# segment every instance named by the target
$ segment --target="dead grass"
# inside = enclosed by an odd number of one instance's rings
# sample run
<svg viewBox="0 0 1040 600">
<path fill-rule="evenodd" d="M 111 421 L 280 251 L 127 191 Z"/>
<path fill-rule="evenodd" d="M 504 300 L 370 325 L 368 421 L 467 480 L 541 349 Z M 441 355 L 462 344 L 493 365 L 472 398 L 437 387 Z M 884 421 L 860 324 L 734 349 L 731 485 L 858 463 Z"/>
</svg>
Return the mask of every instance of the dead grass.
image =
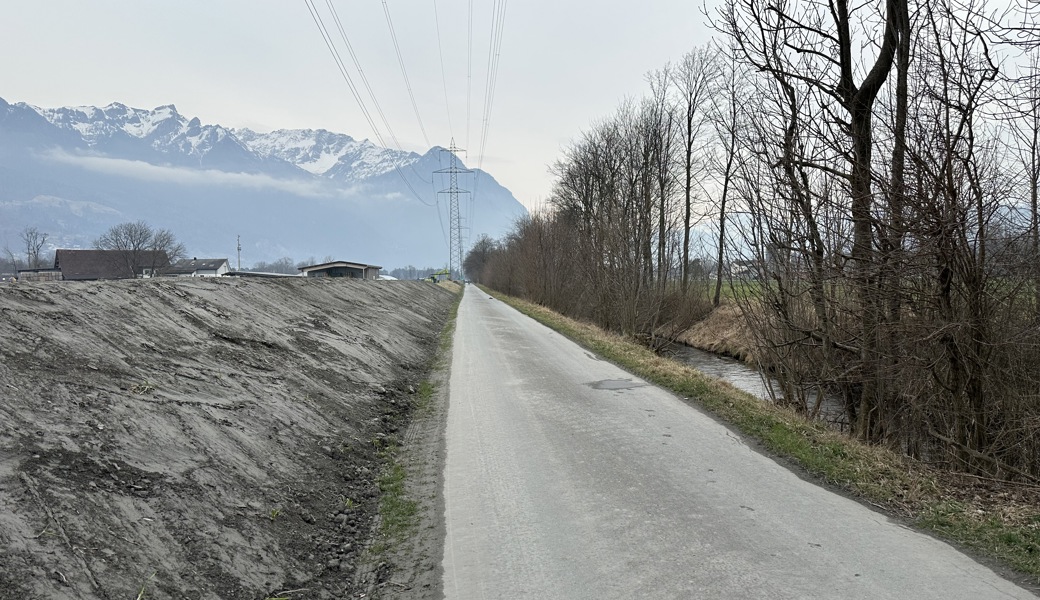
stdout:
<svg viewBox="0 0 1040 600">
<path fill-rule="evenodd" d="M 659 356 L 635 342 L 563 316 L 541 306 L 484 289 L 488 293 L 563 334 L 596 353 L 647 380 L 699 404 L 782 459 L 790 461 L 825 483 L 841 488 L 862 501 L 899 516 L 950 541 L 967 547 L 980 554 L 1001 561 L 1040 584 L 1040 488 L 949 474 L 880 447 L 868 446 L 783 408 L 769 404 L 677 362 Z M 702 334 L 712 331 L 709 325 Z"/>
<path fill-rule="evenodd" d="M 754 362 L 757 356 L 747 324 L 741 313 L 740 307 L 731 300 L 726 300 L 704 319 L 696 323 L 685 332 L 678 336 L 678 341 L 703 350 L 732 357 L 748 362 Z"/>
<path fill-rule="evenodd" d="M 449 280 L 443 280 L 436 284 L 456 294 L 461 293 L 462 289 L 462 285 L 458 282 Z"/>
</svg>

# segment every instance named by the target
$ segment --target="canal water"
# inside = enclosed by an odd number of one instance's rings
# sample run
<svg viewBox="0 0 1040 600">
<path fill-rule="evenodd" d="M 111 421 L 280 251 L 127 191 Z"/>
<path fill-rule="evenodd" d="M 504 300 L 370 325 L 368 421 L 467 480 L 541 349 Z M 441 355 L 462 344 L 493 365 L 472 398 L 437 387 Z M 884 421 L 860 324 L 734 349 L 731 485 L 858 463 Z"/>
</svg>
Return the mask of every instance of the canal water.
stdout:
<svg viewBox="0 0 1040 600">
<path fill-rule="evenodd" d="M 696 369 L 707 375 L 723 380 L 741 390 L 767 401 L 772 401 L 773 395 L 778 397 L 782 396 L 781 388 L 775 378 L 742 361 L 679 344 L 669 349 L 663 354 L 671 358 Z M 841 425 L 845 420 L 842 399 L 834 395 L 826 395 L 821 406 L 821 416 L 824 420 Z M 814 397 L 815 393 L 813 390 L 810 394 L 810 402 Z M 771 386 L 774 394 L 770 394 Z"/>
</svg>

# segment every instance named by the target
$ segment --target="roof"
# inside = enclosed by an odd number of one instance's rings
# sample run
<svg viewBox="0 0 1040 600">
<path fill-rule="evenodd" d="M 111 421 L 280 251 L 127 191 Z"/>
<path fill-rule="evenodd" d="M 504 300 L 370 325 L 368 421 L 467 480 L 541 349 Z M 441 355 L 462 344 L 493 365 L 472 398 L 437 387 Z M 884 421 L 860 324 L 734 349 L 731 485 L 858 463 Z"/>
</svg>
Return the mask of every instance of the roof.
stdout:
<svg viewBox="0 0 1040 600">
<path fill-rule="evenodd" d="M 363 264 L 344 261 L 334 261 L 330 262 L 307 266 L 299 267 L 299 270 L 305 272 L 339 267 L 343 267 L 359 269 L 382 269 L 381 266 Z"/>
<path fill-rule="evenodd" d="M 137 252 L 114 250 L 81 250 L 59 249 L 55 251 L 54 269 L 61 269 L 63 279 L 70 280 L 120 279 L 135 278 L 143 268 L 159 268 L 167 266 L 169 262 L 165 251 L 146 250 Z"/>
<path fill-rule="evenodd" d="M 302 277 L 298 274 L 273 273 L 265 272 L 232 270 L 224 274 L 225 276 L 240 277 L 269 278 L 275 278 L 290 277 L 297 278 Z"/>
<path fill-rule="evenodd" d="M 228 258 L 219 258 L 203 259 L 193 258 L 191 259 L 182 259 L 162 271 L 166 274 L 187 274 L 194 273 L 198 271 L 217 271 L 223 265 L 228 263 Z"/>
</svg>

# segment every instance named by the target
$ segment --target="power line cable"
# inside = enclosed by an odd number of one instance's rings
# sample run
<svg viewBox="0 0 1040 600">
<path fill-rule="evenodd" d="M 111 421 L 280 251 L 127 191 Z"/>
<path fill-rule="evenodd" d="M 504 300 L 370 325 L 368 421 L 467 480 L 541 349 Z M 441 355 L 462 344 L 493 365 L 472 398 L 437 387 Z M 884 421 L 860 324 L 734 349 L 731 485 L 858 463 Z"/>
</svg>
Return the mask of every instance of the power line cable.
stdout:
<svg viewBox="0 0 1040 600">
<path fill-rule="evenodd" d="M 478 168 L 482 167 L 482 163 L 486 148 L 486 143 L 490 128 L 490 122 L 495 92 L 497 85 L 498 69 L 500 61 L 507 0 L 500 0 L 496 3 L 493 17 L 491 42 L 489 46 L 488 69 L 484 100 L 483 125 L 480 148 L 478 156 Z"/>
<path fill-rule="evenodd" d="M 438 45 L 438 51 L 440 63 L 443 89 L 445 100 L 445 105 L 450 135 L 454 139 L 454 131 L 451 116 L 450 101 L 448 93 L 447 78 L 444 62 L 443 44 L 439 24 L 439 13 L 436 0 L 433 0 L 433 4 Z"/>
<path fill-rule="evenodd" d="M 404 78 L 407 91 L 410 99 L 422 134 L 427 148 L 431 146 L 418 108 L 409 78 L 393 24 L 390 11 L 386 0 L 383 0 L 382 4 L 393 43 L 401 70 Z"/>
<path fill-rule="evenodd" d="M 471 106 L 472 94 L 472 83 L 473 27 L 473 0 L 469 0 L 468 7 L 468 15 L 467 68 L 467 90 L 466 135 L 466 148 L 470 147 Z"/>
<path fill-rule="evenodd" d="M 478 152 L 477 169 L 474 184 L 474 190 L 473 197 L 477 196 L 489 131 L 495 91 L 497 85 L 498 67 L 500 62 L 502 41 L 505 23 L 507 0 L 498 0 L 494 7 L 492 17 L 492 28 L 488 56 L 488 67 L 485 90 L 480 147 Z"/>
<path fill-rule="evenodd" d="M 355 85 L 330 34 L 323 20 L 311 0 L 304 0 L 307 7 L 341 74 L 348 86 L 379 143 L 384 149 L 388 147 L 377 126 Z M 419 202 L 429 207 L 437 206 L 437 203 L 431 204 L 422 199 L 401 170 L 398 158 L 395 154 L 391 153 L 391 157 L 395 170 L 413 195 Z M 344 33 L 345 42 L 349 45 Z"/>
<path fill-rule="evenodd" d="M 398 139 L 391 126 L 364 71 L 342 24 L 332 0 L 325 0 L 332 15 L 344 44 L 350 55 L 355 67 L 382 122 L 394 144 L 394 148 L 403 151 L 403 146 Z M 415 176 L 424 183 L 429 183 L 414 167 L 414 163 L 409 163 L 409 167 Z M 382 144 L 385 148 L 387 144 Z"/>
<path fill-rule="evenodd" d="M 373 131 L 378 140 L 382 141 L 380 133 L 373 120 L 345 66 L 340 55 L 317 10 L 313 5 L 312 0 L 304 0 L 312 17 L 344 80 L 347 84 L 358 105 Z"/>
<path fill-rule="evenodd" d="M 450 250 L 450 244 L 448 235 L 444 225 L 444 220 L 440 210 L 439 195 L 437 192 L 435 181 L 431 180 L 430 184 L 431 186 L 431 192 L 438 198 L 437 205 L 437 213 L 443 238 L 445 243 L 445 248 Z"/>
</svg>

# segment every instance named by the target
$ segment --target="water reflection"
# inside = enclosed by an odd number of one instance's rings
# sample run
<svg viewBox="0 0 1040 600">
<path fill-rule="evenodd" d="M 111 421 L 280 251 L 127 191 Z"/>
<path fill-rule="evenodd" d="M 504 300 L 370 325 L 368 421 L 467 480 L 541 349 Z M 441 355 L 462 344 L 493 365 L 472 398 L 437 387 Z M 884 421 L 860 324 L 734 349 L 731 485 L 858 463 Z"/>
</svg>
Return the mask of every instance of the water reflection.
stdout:
<svg viewBox="0 0 1040 600">
<path fill-rule="evenodd" d="M 687 346 L 677 344 L 665 352 L 667 356 L 694 368 L 708 375 L 725 381 L 739 389 L 765 400 L 771 400 L 772 396 L 782 397 L 781 388 L 774 378 L 764 374 L 758 369 L 744 362 Z M 821 405 L 821 417 L 827 421 L 840 422 L 844 421 L 843 403 L 839 397 L 827 395 Z M 815 400 L 815 392 L 809 392 L 810 403 Z M 773 395 L 769 393 L 772 385 Z"/>
</svg>

